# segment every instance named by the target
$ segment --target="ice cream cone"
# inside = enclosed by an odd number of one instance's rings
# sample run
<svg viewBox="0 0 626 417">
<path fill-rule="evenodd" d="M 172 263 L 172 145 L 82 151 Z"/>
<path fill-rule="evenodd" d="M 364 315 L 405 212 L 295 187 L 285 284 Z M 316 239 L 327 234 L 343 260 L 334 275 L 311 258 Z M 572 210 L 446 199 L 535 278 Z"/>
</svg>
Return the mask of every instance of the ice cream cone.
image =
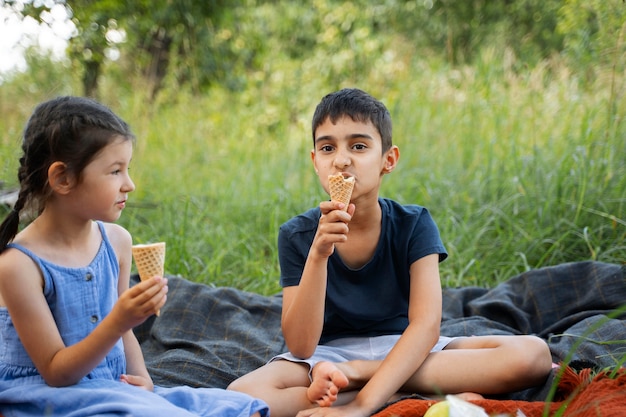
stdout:
<svg viewBox="0 0 626 417">
<path fill-rule="evenodd" d="M 165 242 L 158 242 L 158 243 L 135 245 L 132 248 L 132 252 L 139 276 L 142 281 L 157 275 L 162 277 L 164 273 L 164 266 L 166 246 Z"/>
<path fill-rule="evenodd" d="M 155 276 L 164 276 L 164 266 L 166 247 L 165 242 L 156 242 L 158 243 L 133 245 L 132 248 L 132 253 L 140 280 L 144 281 L 145 280 Z M 156 314 L 160 315 L 160 309 Z"/>
<path fill-rule="evenodd" d="M 341 174 L 336 174 L 334 175 L 329 175 L 328 179 L 329 181 L 329 192 L 331 200 L 336 201 L 343 202 L 345 206 L 344 210 L 346 210 L 350 202 L 352 192 L 354 187 L 355 181 L 354 177 L 350 177 L 346 178 Z"/>
</svg>

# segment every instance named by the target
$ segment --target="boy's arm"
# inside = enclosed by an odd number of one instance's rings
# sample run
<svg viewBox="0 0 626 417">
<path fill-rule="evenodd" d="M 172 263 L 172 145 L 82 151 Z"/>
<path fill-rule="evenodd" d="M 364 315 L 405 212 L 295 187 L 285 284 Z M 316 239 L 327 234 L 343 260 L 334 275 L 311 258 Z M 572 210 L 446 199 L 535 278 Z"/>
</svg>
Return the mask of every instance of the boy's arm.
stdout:
<svg viewBox="0 0 626 417">
<path fill-rule="evenodd" d="M 282 330 L 288 350 L 295 356 L 301 358 L 308 358 L 313 354 L 321 336 L 323 325 L 326 287 L 327 267 L 327 258 L 322 258 L 309 254 L 299 286 L 284 287 L 283 292 L 282 323 Z"/>
<path fill-rule="evenodd" d="M 311 245 L 299 285 L 283 288 L 282 329 L 288 350 L 296 357 L 307 358 L 311 356 L 319 342 L 321 336 L 323 324 L 327 278 L 327 267 L 328 259 L 334 251 L 335 243 L 344 242 L 347 238 L 348 224 L 354 211 L 354 205 L 351 204 L 347 212 L 342 210 L 344 204 L 331 201 L 320 202 L 321 214 L 316 234 Z"/>
</svg>

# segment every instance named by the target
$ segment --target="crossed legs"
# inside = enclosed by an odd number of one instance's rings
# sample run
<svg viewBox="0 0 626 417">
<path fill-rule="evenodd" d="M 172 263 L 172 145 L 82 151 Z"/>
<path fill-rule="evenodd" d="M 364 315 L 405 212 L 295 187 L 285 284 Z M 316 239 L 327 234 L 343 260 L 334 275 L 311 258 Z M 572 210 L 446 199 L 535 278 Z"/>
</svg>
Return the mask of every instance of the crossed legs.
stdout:
<svg viewBox="0 0 626 417">
<path fill-rule="evenodd" d="M 533 336 L 479 336 L 456 338 L 443 351 L 431 353 L 416 372 L 404 385 L 402 391 L 431 395 L 470 393 L 490 395 L 516 391 L 543 383 L 548 375 L 552 365 L 551 355 L 545 342 Z M 273 417 L 293 417 L 298 411 L 316 406 L 328 406 L 334 403 L 344 403 L 354 397 L 355 391 L 367 383 L 382 362 L 357 360 L 337 363 L 319 362 L 313 367 L 310 380 L 308 364 L 278 360 L 269 363 L 231 383 L 228 389 L 245 392 L 267 402 Z"/>
</svg>

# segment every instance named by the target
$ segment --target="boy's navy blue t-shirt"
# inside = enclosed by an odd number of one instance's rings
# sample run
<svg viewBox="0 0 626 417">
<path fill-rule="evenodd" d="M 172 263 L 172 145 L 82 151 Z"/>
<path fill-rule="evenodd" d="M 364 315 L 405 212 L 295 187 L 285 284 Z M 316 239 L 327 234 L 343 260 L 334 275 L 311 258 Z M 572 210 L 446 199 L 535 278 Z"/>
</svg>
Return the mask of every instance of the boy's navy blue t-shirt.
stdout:
<svg viewBox="0 0 626 417">
<path fill-rule="evenodd" d="M 402 333 L 408 324 L 408 312 L 410 277 L 409 272 L 411 264 L 422 257 L 432 254 L 439 254 L 440 263 L 448 256 L 436 225 L 426 208 L 416 205 L 402 205 L 392 200 L 379 198 L 379 203 L 382 209 L 382 224 L 381 235 L 374 256 L 366 265 L 356 270 L 347 267 L 336 252 L 329 257 L 324 326 L 320 343 L 343 337 L 373 336 Z M 280 283 L 282 287 L 294 286 L 299 284 L 309 250 L 316 232 L 320 215 L 320 208 L 314 208 L 289 220 L 280 227 L 278 239 L 279 260 L 281 271 Z"/>
</svg>

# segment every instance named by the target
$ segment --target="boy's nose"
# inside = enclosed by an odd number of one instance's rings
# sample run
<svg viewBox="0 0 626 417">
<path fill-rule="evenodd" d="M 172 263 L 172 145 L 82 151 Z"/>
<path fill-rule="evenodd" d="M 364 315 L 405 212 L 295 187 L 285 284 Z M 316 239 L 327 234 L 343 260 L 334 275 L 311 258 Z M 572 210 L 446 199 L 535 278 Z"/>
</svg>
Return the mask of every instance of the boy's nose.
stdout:
<svg viewBox="0 0 626 417">
<path fill-rule="evenodd" d="M 339 168 L 342 168 L 350 165 L 351 161 L 350 156 L 344 153 L 338 153 L 334 161 L 335 166 Z"/>
</svg>

